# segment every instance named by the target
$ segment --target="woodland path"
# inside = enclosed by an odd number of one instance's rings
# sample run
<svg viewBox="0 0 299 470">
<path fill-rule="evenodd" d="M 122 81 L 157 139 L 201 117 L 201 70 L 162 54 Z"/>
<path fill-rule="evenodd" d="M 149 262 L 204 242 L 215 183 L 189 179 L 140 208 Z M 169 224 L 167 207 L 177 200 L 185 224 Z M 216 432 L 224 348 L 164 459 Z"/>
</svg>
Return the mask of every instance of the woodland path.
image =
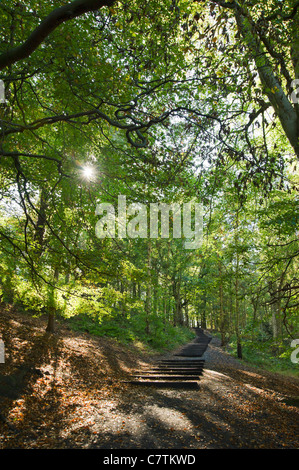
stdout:
<svg viewBox="0 0 299 470">
<path fill-rule="evenodd" d="M 199 390 L 179 390 L 147 388 L 140 390 L 138 386 L 126 388 L 119 396 L 119 402 L 113 410 L 112 416 L 106 415 L 105 428 L 101 430 L 101 439 L 95 438 L 90 444 L 90 448 L 195 449 L 231 449 L 246 448 L 291 449 L 298 448 L 299 415 L 298 408 L 284 404 L 284 398 L 299 396 L 298 381 L 262 371 L 246 366 L 221 350 L 219 339 L 213 338 L 203 357 L 205 361 L 204 373 L 200 380 Z M 121 431 L 116 423 L 123 418 L 123 426 Z"/>
<path fill-rule="evenodd" d="M 299 397 L 299 380 L 250 367 L 223 351 L 217 338 L 213 337 L 204 354 L 205 364 L 197 389 L 184 389 L 145 387 L 124 383 L 136 368 L 151 366 L 159 360 L 173 358 L 176 353 L 154 357 L 123 346 L 111 339 L 73 332 L 61 326 L 56 335 L 48 336 L 44 334 L 45 320 L 27 317 L 3 310 L 0 319 L 0 326 L 5 335 L 8 357 L 1 370 L 5 374 L 13 374 L 17 365 L 30 361 L 39 373 L 30 375 L 18 397 L 0 397 L 0 449 L 158 449 L 298 449 L 298 430 L 299 414 L 298 407 L 285 403 L 286 398 Z"/>
<path fill-rule="evenodd" d="M 201 328 L 195 328 L 196 337 L 192 341 L 182 346 L 172 355 L 168 358 L 163 358 L 154 363 L 150 366 L 137 370 L 131 375 L 131 379 L 124 382 L 132 385 L 149 386 L 153 386 L 166 389 L 164 388 L 194 389 L 198 391 L 200 379 L 202 375 L 205 363 L 203 356 L 212 337 L 205 334 Z"/>
</svg>

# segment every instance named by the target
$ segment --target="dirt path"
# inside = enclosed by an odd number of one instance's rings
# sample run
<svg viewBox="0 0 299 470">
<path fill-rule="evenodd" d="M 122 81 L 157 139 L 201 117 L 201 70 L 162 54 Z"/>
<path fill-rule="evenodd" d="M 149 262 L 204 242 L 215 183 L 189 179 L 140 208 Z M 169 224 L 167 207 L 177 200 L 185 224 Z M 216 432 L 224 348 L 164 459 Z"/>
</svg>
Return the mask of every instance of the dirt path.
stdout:
<svg viewBox="0 0 299 470">
<path fill-rule="evenodd" d="M 244 366 L 221 350 L 217 340 L 213 339 L 205 354 L 206 364 L 199 391 L 141 389 L 135 386 L 120 391 L 115 401 L 108 410 L 103 409 L 101 413 L 101 427 L 88 445 L 92 448 L 113 449 L 123 448 L 160 449 L 173 449 L 266 448 L 275 449 L 298 448 L 298 408 L 285 405 L 281 400 L 287 396 L 299 396 L 298 381 L 285 379 Z"/>
<path fill-rule="evenodd" d="M 0 330 L 4 336 L 7 352 L 7 360 L 1 367 L 1 373 L 10 376 L 22 365 L 30 362 L 38 373 L 30 374 L 17 398 L 0 396 L 0 449 L 30 448 L 37 449 L 191 449 L 298 449 L 298 408 L 284 403 L 285 397 L 299 397 L 299 381 L 262 371 L 245 365 L 222 351 L 216 338 L 212 339 L 204 355 L 205 367 L 198 390 L 163 389 L 124 384 L 134 370 L 154 362 L 160 358 L 150 356 L 133 347 L 125 347 L 111 339 L 94 337 L 61 327 L 56 335 L 44 335 L 45 320 L 28 317 L 3 309 L 0 318 Z"/>
</svg>

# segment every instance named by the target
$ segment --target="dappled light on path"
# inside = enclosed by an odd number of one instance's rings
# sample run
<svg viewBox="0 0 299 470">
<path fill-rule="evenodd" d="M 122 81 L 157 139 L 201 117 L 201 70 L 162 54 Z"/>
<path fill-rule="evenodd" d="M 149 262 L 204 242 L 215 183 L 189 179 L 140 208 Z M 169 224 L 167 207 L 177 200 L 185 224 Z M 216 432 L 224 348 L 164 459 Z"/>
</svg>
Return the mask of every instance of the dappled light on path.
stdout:
<svg viewBox="0 0 299 470">
<path fill-rule="evenodd" d="M 7 343 L 14 343 L 13 353 L 5 365 L 8 374 L 14 373 L 17 366 L 28 361 L 29 355 L 32 364 L 39 374 L 29 376 L 18 399 L 1 398 L 0 444 L 2 448 L 35 448 L 154 449 L 282 448 L 298 448 L 298 408 L 285 403 L 285 399 L 298 396 L 298 380 L 282 377 L 249 367 L 223 352 L 216 339 L 212 339 L 203 357 L 205 364 L 199 383 L 199 388 L 194 390 L 135 386 L 125 382 L 137 365 L 141 368 L 149 367 L 161 359 L 139 354 L 136 349 L 122 346 L 115 341 L 104 338 L 98 338 L 65 330 L 54 336 L 46 336 L 43 331 L 43 320 L 32 319 L 15 316 L 13 324 L 8 314 L 11 333 Z M 5 314 L 0 320 L 5 323 Z"/>
</svg>

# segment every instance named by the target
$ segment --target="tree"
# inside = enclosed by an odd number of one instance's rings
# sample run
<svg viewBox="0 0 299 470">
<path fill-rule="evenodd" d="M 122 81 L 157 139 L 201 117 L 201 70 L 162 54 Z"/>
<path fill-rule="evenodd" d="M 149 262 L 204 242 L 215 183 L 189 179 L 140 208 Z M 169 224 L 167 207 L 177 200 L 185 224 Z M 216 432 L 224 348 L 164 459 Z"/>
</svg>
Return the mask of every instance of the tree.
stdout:
<svg viewBox="0 0 299 470">
<path fill-rule="evenodd" d="M 298 154 L 298 104 L 291 99 L 292 79 L 298 77 L 298 1 L 246 2 L 170 0 L 163 2 L 156 0 L 125 2 L 78 0 L 66 4 L 30 1 L 23 5 L 6 1 L 0 3 L 1 27 L 0 78 L 4 80 L 8 104 L 0 107 L 1 129 L 1 199 L 14 201 L 18 208 L 17 217 L 3 207 L 0 230 L 4 288 L 8 296 L 23 295 L 29 287 L 37 309 L 50 311 L 50 322 L 71 295 L 77 312 L 86 312 L 88 304 L 92 317 L 101 321 L 104 316 L 124 322 L 130 320 L 151 335 L 167 320 L 177 325 L 198 323 L 220 329 L 223 343 L 235 332 L 239 346 L 247 324 L 268 317 L 267 307 L 272 307 L 273 323 L 283 335 L 287 314 L 291 325 L 297 304 L 297 280 L 295 275 L 297 250 L 292 231 L 280 230 L 274 213 L 277 207 L 284 222 L 294 221 L 294 209 L 286 209 L 299 182 L 288 170 Z M 136 241 L 115 239 L 97 240 L 94 231 L 96 223 L 95 207 L 98 201 L 116 204 L 119 194 L 126 195 L 128 202 L 183 202 L 195 198 L 203 202 L 207 218 L 203 248 L 187 254 L 181 240 Z M 267 220 L 270 216 L 275 237 L 267 239 Z M 92 176 L 86 177 L 86 165 L 92 167 Z M 275 202 L 276 193 L 287 205 Z M 250 234 L 251 227 L 258 227 L 258 234 Z M 13 253 L 17 258 L 14 265 L 9 260 Z"/>
<path fill-rule="evenodd" d="M 267 97 L 279 119 L 285 133 L 298 158 L 299 155 L 298 113 L 299 109 L 298 104 L 291 101 L 292 81 L 299 76 L 299 45 L 297 35 L 299 21 L 297 12 L 299 7 L 298 0 L 284 1 L 283 10 L 280 2 L 272 2 L 271 7 L 268 2 L 252 2 L 248 8 L 245 2 L 234 2 L 212 1 L 224 9 L 229 9 L 234 16 L 246 55 L 254 63 L 260 79 L 263 94 Z M 262 100 L 262 105 L 257 113 L 252 114 L 252 119 L 264 111 L 265 103 Z"/>
<path fill-rule="evenodd" d="M 90 12 L 98 10 L 105 6 L 111 6 L 116 2 L 109 0 L 76 0 L 51 11 L 29 35 L 21 45 L 9 49 L 1 54 L 0 59 L 0 70 L 29 57 L 44 41 L 52 32 L 62 24 L 66 22 Z M 4 12 L 14 17 L 17 11 L 6 5 L 0 5 Z M 21 5 L 17 5 L 21 16 L 27 16 Z M 38 18 L 38 12 L 33 10 L 34 16 Z"/>
</svg>

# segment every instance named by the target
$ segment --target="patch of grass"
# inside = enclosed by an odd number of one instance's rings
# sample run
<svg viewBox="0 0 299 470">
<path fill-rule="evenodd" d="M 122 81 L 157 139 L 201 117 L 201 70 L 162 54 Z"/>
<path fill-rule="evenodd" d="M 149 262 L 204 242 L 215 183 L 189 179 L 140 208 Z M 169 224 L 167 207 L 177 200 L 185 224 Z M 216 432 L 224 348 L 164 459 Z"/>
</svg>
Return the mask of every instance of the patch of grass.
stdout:
<svg viewBox="0 0 299 470">
<path fill-rule="evenodd" d="M 135 322 L 128 319 L 112 319 L 104 321 L 100 324 L 98 320 L 86 315 L 79 315 L 65 320 L 73 330 L 85 332 L 97 336 L 101 336 L 110 337 L 116 339 L 121 343 L 127 345 L 132 344 L 139 345 L 140 350 L 159 352 L 170 351 L 191 340 L 194 338 L 194 334 L 189 328 L 183 327 L 175 327 L 168 323 L 157 322 L 152 321 L 149 327 L 149 331 L 147 331 L 145 322 Z"/>
<path fill-rule="evenodd" d="M 262 368 L 271 372 L 280 373 L 287 376 L 293 376 L 298 377 L 299 375 L 298 364 L 291 362 L 291 356 L 292 350 L 287 342 L 278 345 L 271 340 L 261 341 L 253 341 L 243 337 L 242 344 L 242 350 L 243 360 L 252 365 Z M 237 352 L 236 339 L 232 336 L 229 346 L 229 352 L 235 357 L 237 357 Z"/>
</svg>

